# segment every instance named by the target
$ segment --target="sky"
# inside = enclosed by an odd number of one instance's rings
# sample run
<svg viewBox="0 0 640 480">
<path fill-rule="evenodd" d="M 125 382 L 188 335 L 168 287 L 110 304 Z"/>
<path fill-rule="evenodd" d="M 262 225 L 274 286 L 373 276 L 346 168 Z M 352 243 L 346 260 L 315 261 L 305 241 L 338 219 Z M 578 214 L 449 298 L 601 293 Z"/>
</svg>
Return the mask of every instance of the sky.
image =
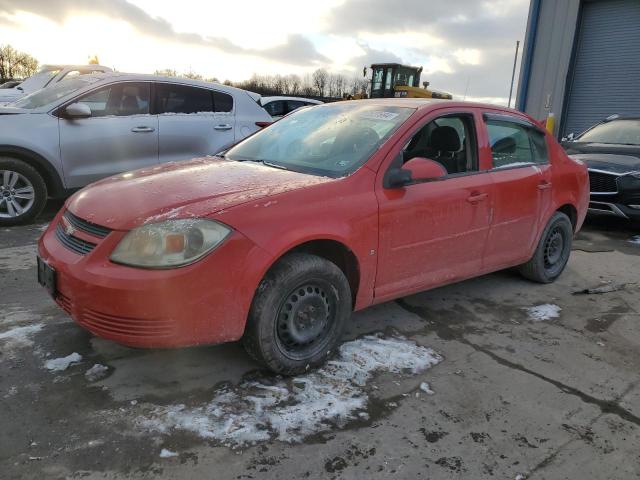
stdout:
<svg viewBox="0 0 640 480">
<path fill-rule="evenodd" d="M 266 75 L 295 73 L 303 76 L 321 67 L 333 72 L 361 76 L 363 67 L 375 63 L 390 61 L 424 67 L 422 81 L 429 81 L 433 89 L 453 93 L 455 98 L 507 104 L 516 40 L 524 40 L 529 0 L 272 0 L 201 1 L 187 0 L 0 0 L 0 44 L 9 44 L 36 57 L 41 64 L 85 64 L 90 56 L 98 55 L 101 64 L 127 72 L 151 73 L 161 69 L 174 69 L 180 73 L 193 72 L 223 80 L 242 81 L 256 73 Z"/>
</svg>

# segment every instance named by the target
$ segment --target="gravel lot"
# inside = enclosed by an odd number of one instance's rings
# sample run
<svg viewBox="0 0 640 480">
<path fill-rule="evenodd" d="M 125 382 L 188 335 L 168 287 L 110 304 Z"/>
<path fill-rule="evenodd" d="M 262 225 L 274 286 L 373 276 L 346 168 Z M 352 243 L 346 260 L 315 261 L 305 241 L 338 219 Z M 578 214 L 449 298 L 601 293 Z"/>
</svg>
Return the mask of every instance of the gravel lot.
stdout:
<svg viewBox="0 0 640 480">
<path fill-rule="evenodd" d="M 135 350 L 97 339 L 75 325 L 35 282 L 35 241 L 59 204 L 53 204 L 38 225 L 0 229 L 0 470 L 2 478 L 208 478 L 223 479 L 304 478 L 385 479 L 389 478 L 626 479 L 640 478 L 640 244 L 631 242 L 634 233 L 624 223 L 607 220 L 590 221 L 576 241 L 569 266 L 557 283 L 543 286 L 526 282 L 513 272 L 502 272 L 388 303 L 356 314 L 346 336 L 344 346 L 334 365 L 295 379 L 276 378 L 253 365 L 238 344 L 179 350 Z M 604 286 L 604 293 L 574 293 Z"/>
</svg>

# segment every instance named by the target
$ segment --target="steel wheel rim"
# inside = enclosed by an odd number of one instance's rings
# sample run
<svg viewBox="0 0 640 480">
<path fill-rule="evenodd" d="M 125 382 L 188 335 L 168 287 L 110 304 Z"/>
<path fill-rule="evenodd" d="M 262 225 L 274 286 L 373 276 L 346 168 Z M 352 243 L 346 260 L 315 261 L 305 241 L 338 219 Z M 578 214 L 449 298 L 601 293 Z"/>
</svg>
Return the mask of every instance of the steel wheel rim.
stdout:
<svg viewBox="0 0 640 480">
<path fill-rule="evenodd" d="M 22 215 L 30 210 L 34 203 L 35 199 L 35 190 L 31 182 L 23 175 L 18 172 L 10 170 L 0 170 L 0 218 L 15 218 Z"/>
<path fill-rule="evenodd" d="M 563 264 L 562 263 L 566 243 L 562 229 L 558 226 L 556 226 L 548 233 L 544 246 L 544 266 L 547 271 L 553 271 Z"/>
<path fill-rule="evenodd" d="M 308 281 L 293 289 L 283 300 L 277 313 L 275 331 L 277 344 L 282 352 L 288 357 L 294 359 L 303 359 L 314 354 L 324 348 L 335 324 L 336 308 L 336 299 L 329 283 L 322 281 Z"/>
</svg>

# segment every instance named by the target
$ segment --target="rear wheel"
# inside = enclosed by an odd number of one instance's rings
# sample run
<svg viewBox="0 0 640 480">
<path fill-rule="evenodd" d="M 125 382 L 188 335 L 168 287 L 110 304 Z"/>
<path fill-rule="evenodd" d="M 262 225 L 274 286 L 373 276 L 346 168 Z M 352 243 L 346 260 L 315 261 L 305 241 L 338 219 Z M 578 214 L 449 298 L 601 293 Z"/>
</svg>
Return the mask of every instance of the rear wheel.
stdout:
<svg viewBox="0 0 640 480">
<path fill-rule="evenodd" d="M 520 266 L 520 272 L 526 278 L 541 283 L 551 283 L 560 276 L 567 264 L 571 250 L 573 235 L 573 228 L 569 217 L 565 214 L 557 211 L 551 218 L 544 230 L 534 254 L 532 258 L 526 263 Z"/>
<path fill-rule="evenodd" d="M 11 226 L 31 222 L 44 208 L 47 198 L 47 190 L 46 185 L 42 177 L 33 167 L 18 159 L 0 157 L 0 226 Z"/>
<path fill-rule="evenodd" d="M 270 270 L 259 286 L 251 308 L 243 340 L 244 346 L 251 356 L 275 372 L 287 375 L 294 375 L 323 364 L 339 342 L 345 324 L 351 313 L 351 291 L 345 275 L 335 264 L 315 255 L 298 253 L 285 256 Z"/>
</svg>

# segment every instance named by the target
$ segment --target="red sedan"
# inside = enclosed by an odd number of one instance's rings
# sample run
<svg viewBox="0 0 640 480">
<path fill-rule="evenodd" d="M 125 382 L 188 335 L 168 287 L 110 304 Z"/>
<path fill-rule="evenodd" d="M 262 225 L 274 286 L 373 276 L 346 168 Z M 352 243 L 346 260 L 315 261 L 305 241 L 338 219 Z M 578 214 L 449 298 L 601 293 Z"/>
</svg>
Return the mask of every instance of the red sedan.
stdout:
<svg viewBox="0 0 640 480">
<path fill-rule="evenodd" d="M 572 238 L 584 222 L 589 195 L 586 165 L 569 158 L 555 140 L 534 121 L 520 112 L 488 105 L 433 100 L 387 99 L 342 102 L 300 110 L 245 140 L 222 155 L 122 174 L 93 184 L 70 197 L 39 242 L 39 280 L 76 322 L 96 335 L 135 347 L 173 347 L 243 340 L 249 353 L 274 371 L 290 375 L 321 364 L 335 348 L 352 311 L 409 294 L 518 265 L 525 278 L 544 283 L 554 281 L 564 269 L 570 255 Z"/>
</svg>

